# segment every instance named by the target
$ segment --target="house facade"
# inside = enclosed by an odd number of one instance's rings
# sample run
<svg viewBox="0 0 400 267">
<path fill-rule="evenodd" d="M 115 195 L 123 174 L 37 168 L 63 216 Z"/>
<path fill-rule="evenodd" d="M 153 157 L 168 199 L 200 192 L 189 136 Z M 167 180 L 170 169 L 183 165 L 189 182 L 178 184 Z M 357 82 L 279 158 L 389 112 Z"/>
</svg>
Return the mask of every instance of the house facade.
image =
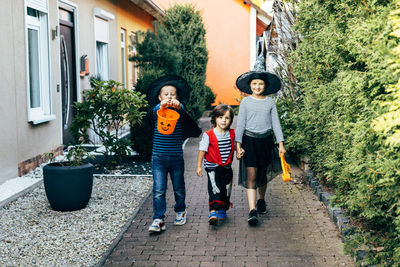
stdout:
<svg viewBox="0 0 400 267">
<path fill-rule="evenodd" d="M 62 148 L 72 140 L 68 128 L 74 116 L 72 106 L 74 101 L 82 101 L 82 92 L 90 87 L 90 77 L 94 76 L 105 80 L 112 79 L 124 83 L 127 88 L 133 88 L 137 73 L 134 64 L 128 60 L 130 54 L 134 53 L 134 46 L 130 40 L 137 30 L 153 30 L 153 20 L 163 16 L 162 10 L 150 0 L 12 0 L 14 1 L 0 1 L 1 27 L 2 36 L 0 44 L 2 55 L 0 62 L 0 72 L 2 77 L 0 107 L 0 121 L 2 126 L 0 130 L 0 184 L 9 179 L 22 175 L 38 166 L 42 162 L 43 154 L 51 152 L 60 155 Z"/>
<path fill-rule="evenodd" d="M 237 105 L 240 103 L 235 99 L 240 99 L 240 95 L 239 90 L 234 87 L 237 76 L 249 70 L 253 67 L 256 56 L 256 46 L 257 40 L 263 33 L 273 18 L 269 15 L 274 0 L 217 0 L 178 0 L 174 1 L 168 0 L 154 0 L 155 3 L 165 10 L 175 3 L 182 4 L 188 3 L 193 4 L 195 8 L 201 12 L 206 30 L 206 39 L 209 56 L 206 75 L 207 75 L 206 83 L 212 90 L 216 96 L 215 104 L 223 103 L 233 105 Z"/>
</svg>

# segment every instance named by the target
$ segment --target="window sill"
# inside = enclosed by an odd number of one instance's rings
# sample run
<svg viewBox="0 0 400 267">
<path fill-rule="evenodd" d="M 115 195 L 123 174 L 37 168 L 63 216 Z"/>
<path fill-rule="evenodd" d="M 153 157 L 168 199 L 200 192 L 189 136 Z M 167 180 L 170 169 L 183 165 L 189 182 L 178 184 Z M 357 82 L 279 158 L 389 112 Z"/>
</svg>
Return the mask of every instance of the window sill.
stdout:
<svg viewBox="0 0 400 267">
<path fill-rule="evenodd" d="M 52 114 L 50 115 L 44 115 L 30 120 L 29 122 L 30 122 L 35 125 L 43 123 L 54 120 L 56 119 L 56 115 Z"/>
</svg>

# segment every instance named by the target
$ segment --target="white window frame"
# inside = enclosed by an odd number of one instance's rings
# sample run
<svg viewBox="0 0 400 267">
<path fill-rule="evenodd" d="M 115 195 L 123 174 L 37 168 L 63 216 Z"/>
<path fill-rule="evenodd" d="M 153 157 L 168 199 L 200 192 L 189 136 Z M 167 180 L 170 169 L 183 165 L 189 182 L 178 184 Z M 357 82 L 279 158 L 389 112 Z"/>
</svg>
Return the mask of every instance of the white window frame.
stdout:
<svg viewBox="0 0 400 267">
<path fill-rule="evenodd" d="M 109 54 L 110 47 L 109 43 L 110 41 L 109 36 L 109 32 L 110 28 L 109 21 L 115 19 L 115 16 L 112 14 L 99 8 L 94 8 L 94 12 L 95 16 L 94 15 L 95 37 L 95 49 L 96 53 L 95 70 L 96 76 L 101 78 L 102 80 L 106 80 L 110 79 L 110 52 Z M 106 62 L 102 73 L 99 73 L 98 66 L 97 68 L 99 58 L 97 51 L 97 43 L 99 42 L 107 45 L 106 46 L 105 53 L 101 55 L 104 62 Z M 107 26 L 103 29 L 99 28 L 100 25 Z"/>
<path fill-rule="evenodd" d="M 51 91 L 51 80 L 50 57 L 49 23 L 47 10 L 41 9 L 42 10 L 35 9 L 28 0 L 25 4 L 25 34 L 26 38 L 25 42 L 26 54 L 26 67 L 27 89 L 27 99 L 28 121 L 37 124 L 56 119 L 55 115 L 51 114 L 52 110 Z M 38 32 L 38 61 L 37 63 L 39 67 L 38 74 L 39 72 L 39 92 L 40 94 L 39 99 L 40 103 L 38 107 L 31 107 L 30 75 L 29 48 L 29 38 L 28 33 L 29 29 L 34 30 Z M 28 15 L 28 7 L 36 10 L 38 17 L 35 17 Z M 43 2 L 47 5 L 47 2 Z"/>
<path fill-rule="evenodd" d="M 257 38 L 256 29 L 257 13 L 256 9 L 252 6 L 251 5 L 250 14 L 250 39 L 249 37 L 250 45 L 250 69 L 253 69 L 256 60 L 257 54 L 257 50 L 256 52 L 257 46 Z"/>
<path fill-rule="evenodd" d="M 120 34 L 121 32 L 121 59 L 122 63 L 121 68 L 122 66 L 122 73 L 121 71 L 122 77 L 122 82 L 124 85 L 124 87 L 127 87 L 127 82 L 126 63 L 127 59 L 126 54 L 126 30 L 122 28 L 121 28 Z"/>
<path fill-rule="evenodd" d="M 132 80 L 132 88 L 135 88 L 136 82 L 137 84 L 138 74 L 138 68 L 136 62 L 137 61 L 132 61 L 133 67 L 133 69 L 132 70 L 135 78 L 136 79 Z M 137 54 L 136 45 L 132 44 L 132 48 L 133 56 L 136 56 Z M 130 36 L 131 40 L 136 38 L 136 34 L 135 32 L 131 32 Z"/>
<path fill-rule="evenodd" d="M 96 77 L 102 80 L 109 80 L 109 44 L 101 41 L 96 40 Z M 97 51 L 98 49 L 98 44 L 102 44 L 103 48 L 104 47 L 100 56 Z M 101 71 L 98 67 L 99 62 L 97 62 L 101 59 L 104 65 L 103 65 Z"/>
</svg>

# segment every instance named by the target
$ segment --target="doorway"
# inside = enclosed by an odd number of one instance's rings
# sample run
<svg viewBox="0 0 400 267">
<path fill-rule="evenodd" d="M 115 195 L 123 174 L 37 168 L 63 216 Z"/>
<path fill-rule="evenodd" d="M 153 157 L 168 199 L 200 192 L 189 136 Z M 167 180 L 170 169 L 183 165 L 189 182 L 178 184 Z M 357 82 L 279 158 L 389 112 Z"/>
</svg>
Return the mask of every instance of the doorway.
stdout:
<svg viewBox="0 0 400 267">
<path fill-rule="evenodd" d="M 77 100 L 77 77 L 76 62 L 75 39 L 75 27 L 74 23 L 75 19 L 75 13 L 74 9 L 60 4 L 59 11 L 60 43 L 60 57 L 61 79 L 61 83 L 62 113 L 63 145 L 67 145 L 74 141 L 69 129 L 74 113 L 73 103 Z"/>
</svg>

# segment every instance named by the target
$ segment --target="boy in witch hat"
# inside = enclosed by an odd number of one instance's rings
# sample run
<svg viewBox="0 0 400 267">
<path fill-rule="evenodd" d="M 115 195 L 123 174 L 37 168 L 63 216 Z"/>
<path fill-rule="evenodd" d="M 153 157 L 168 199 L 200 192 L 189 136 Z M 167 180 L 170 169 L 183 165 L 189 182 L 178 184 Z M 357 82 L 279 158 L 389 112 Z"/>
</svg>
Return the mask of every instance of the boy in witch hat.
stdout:
<svg viewBox="0 0 400 267">
<path fill-rule="evenodd" d="M 268 95 L 276 93 L 281 87 L 281 80 L 275 75 L 265 71 L 265 61 L 262 53 L 257 57 L 254 69 L 241 75 L 237 78 L 236 85 L 239 90 L 249 95 L 241 101 L 238 115 L 235 141 L 236 141 L 237 158 L 240 159 L 239 172 L 239 184 L 246 188 L 249 208 L 248 225 L 258 225 L 258 213 L 266 213 L 266 209 L 265 194 L 267 186 L 267 169 L 273 162 L 273 150 L 274 146 L 273 133 L 279 146 L 279 153 L 286 153 L 284 145 L 284 139 L 276 106 L 273 98 Z M 258 189 L 258 199 L 257 196 L 257 187 Z"/>
<path fill-rule="evenodd" d="M 182 225 L 186 223 L 185 186 L 184 177 L 183 140 L 189 137 L 197 137 L 201 134 L 201 130 L 187 112 L 184 105 L 189 99 L 190 89 L 187 83 L 182 77 L 175 75 L 165 75 L 152 82 L 148 89 L 148 101 L 152 107 L 150 117 L 154 128 L 153 135 L 152 165 L 153 181 L 153 222 L 149 228 L 149 232 L 160 232 L 166 229 L 164 218 L 166 210 L 166 200 L 165 196 L 167 187 L 167 177 L 169 172 L 173 187 L 175 200 L 174 209 L 176 213 L 176 217 L 174 221 L 174 225 Z M 178 112 L 180 116 L 172 133 L 170 134 L 164 134 L 157 129 L 157 121 L 158 123 L 157 111 L 161 108 L 172 109 Z"/>
</svg>

